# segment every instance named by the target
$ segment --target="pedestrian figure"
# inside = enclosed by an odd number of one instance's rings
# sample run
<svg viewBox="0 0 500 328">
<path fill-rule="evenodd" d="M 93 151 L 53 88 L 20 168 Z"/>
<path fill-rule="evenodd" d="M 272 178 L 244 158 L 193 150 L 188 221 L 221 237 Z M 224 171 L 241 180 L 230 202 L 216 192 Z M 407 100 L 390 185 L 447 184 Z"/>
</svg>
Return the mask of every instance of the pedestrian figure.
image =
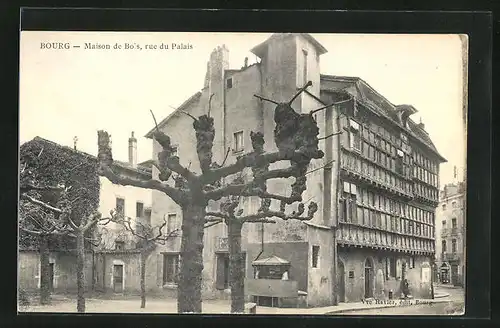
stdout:
<svg viewBox="0 0 500 328">
<path fill-rule="evenodd" d="M 409 293 L 409 283 L 407 279 L 404 279 L 403 286 L 403 293 L 405 300 L 408 297 Z"/>
</svg>

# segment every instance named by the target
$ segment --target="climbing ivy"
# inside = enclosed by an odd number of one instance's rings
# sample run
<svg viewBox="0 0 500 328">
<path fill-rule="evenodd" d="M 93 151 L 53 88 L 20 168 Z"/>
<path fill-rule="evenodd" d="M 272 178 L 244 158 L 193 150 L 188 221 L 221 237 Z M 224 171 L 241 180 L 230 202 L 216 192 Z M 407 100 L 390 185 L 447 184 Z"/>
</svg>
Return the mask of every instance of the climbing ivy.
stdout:
<svg viewBox="0 0 500 328">
<path fill-rule="evenodd" d="M 20 185 L 29 184 L 40 186 L 63 186 L 67 190 L 65 196 L 71 212 L 71 219 L 77 224 L 81 223 L 81 219 L 90 215 L 97 210 L 99 204 L 100 184 L 97 172 L 97 157 L 58 144 L 42 138 L 37 137 L 32 140 L 20 146 L 20 160 L 21 164 Z M 39 220 L 43 220 L 46 215 L 54 215 L 39 209 L 35 212 L 36 206 L 25 201 L 20 201 L 20 223 L 30 225 L 25 228 L 35 229 L 37 225 L 21 217 L 29 212 Z M 45 191 L 31 190 L 27 194 L 50 205 L 57 207 L 59 199 L 58 191 Z M 49 243 L 49 249 L 75 249 L 75 239 L 67 236 L 51 236 Z M 19 243 L 21 248 L 38 248 L 38 241 L 36 237 L 21 230 L 19 234 Z M 89 231 L 89 235 L 94 232 Z"/>
</svg>

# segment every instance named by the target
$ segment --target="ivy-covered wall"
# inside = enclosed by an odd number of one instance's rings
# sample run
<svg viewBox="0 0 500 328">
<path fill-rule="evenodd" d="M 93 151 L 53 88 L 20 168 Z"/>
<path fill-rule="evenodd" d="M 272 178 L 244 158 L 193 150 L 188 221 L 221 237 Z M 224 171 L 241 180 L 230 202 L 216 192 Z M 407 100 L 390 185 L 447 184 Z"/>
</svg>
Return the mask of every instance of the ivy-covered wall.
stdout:
<svg viewBox="0 0 500 328">
<path fill-rule="evenodd" d="M 86 217 L 98 209 L 99 201 L 100 182 L 97 172 L 97 157 L 58 144 L 42 138 L 37 137 L 32 140 L 20 146 L 20 159 L 21 167 L 25 169 L 20 175 L 21 184 L 30 183 L 41 186 L 57 186 L 61 184 L 68 188 L 68 199 L 71 203 L 71 218 L 77 225 Z M 42 220 L 49 213 L 44 213 L 42 209 L 37 212 L 27 210 L 31 205 L 24 201 L 20 201 L 19 220 L 21 224 L 26 224 L 31 229 L 36 231 L 37 227 L 34 220 L 23 217 L 27 212 L 35 213 L 35 219 Z M 51 237 L 48 248 L 55 249 L 75 249 L 75 238 L 66 237 Z M 19 230 L 19 248 L 38 248 L 37 237 Z M 28 195 L 57 207 L 57 194 L 53 192 L 47 192 L 30 191 Z"/>
</svg>

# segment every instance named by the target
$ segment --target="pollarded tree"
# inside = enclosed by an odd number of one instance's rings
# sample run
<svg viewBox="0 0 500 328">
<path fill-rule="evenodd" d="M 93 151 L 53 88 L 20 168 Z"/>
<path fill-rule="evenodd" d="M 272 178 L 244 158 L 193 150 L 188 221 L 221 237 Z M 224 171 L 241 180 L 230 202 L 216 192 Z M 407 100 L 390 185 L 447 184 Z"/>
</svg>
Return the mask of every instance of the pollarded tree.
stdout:
<svg viewBox="0 0 500 328">
<path fill-rule="evenodd" d="M 163 230 L 168 222 L 164 219 L 161 225 L 152 226 L 151 224 L 138 221 L 135 222 L 136 228 L 133 227 L 133 220 L 128 217 L 121 217 L 116 211 L 111 214 L 112 222 L 117 223 L 124 227 L 125 231 L 138 239 L 136 246 L 140 251 L 140 287 L 141 303 L 140 308 L 146 308 L 146 264 L 149 257 L 158 245 L 166 245 L 167 241 L 174 237 L 179 236 L 179 229 L 176 229 L 165 234 Z M 204 228 L 207 228 L 213 225 L 210 221 Z"/>
<path fill-rule="evenodd" d="M 153 226 L 147 223 L 136 221 L 136 228 L 133 228 L 131 218 L 122 216 L 115 211 L 111 215 L 112 221 L 123 226 L 126 231 L 138 239 L 137 247 L 140 251 L 140 287 L 141 303 L 140 308 L 146 308 L 146 266 L 147 260 L 151 254 L 155 249 L 157 245 L 165 245 L 170 238 L 178 236 L 178 231 L 177 229 L 164 234 L 163 229 L 168 222 L 164 219 L 162 224 L 157 226 Z"/>
<path fill-rule="evenodd" d="M 85 261 L 85 242 L 89 243 L 93 246 L 97 246 L 101 241 L 86 237 L 98 223 L 105 225 L 111 220 L 101 218 L 100 214 L 93 214 L 90 218 L 82 219 L 77 225 L 71 218 L 71 201 L 67 198 L 68 190 L 64 189 L 59 194 L 57 203 L 58 207 L 50 205 L 25 194 L 20 195 L 22 200 L 27 199 L 28 203 L 22 204 L 20 207 L 21 214 L 19 223 L 20 231 L 39 238 L 40 256 L 40 263 L 44 264 L 49 261 L 49 238 L 60 237 L 68 238 L 76 241 L 77 277 L 77 312 L 85 312 L 85 299 L 84 295 L 85 287 L 84 265 Z M 41 296 L 41 304 L 47 304 L 50 302 L 50 292 L 48 280 L 48 270 L 41 264 L 41 286 L 40 290 Z"/>
<path fill-rule="evenodd" d="M 317 210 L 317 204 L 313 202 L 309 203 L 307 215 L 303 215 L 305 211 L 303 203 L 299 203 L 298 210 L 287 215 L 283 209 L 276 211 L 270 210 L 264 199 L 258 213 L 243 215 L 243 210 L 238 208 L 240 201 L 240 197 L 232 196 L 222 202 L 220 208 L 220 212 L 207 212 L 207 221 L 217 223 L 223 222 L 227 225 L 228 229 L 229 261 L 229 282 L 231 290 L 231 313 L 244 313 L 244 296 L 245 262 L 241 248 L 242 228 L 245 223 L 269 223 L 273 224 L 277 222 L 271 218 L 276 217 L 285 220 L 301 220 L 303 221 L 312 219 Z"/>
<path fill-rule="evenodd" d="M 109 134 L 104 131 L 98 131 L 99 161 L 99 173 L 109 179 L 112 183 L 162 191 L 181 207 L 183 220 L 181 230 L 182 235 L 181 246 L 181 265 L 178 289 L 178 313 L 202 313 L 202 299 L 201 294 L 203 262 L 202 258 L 204 229 L 207 206 L 210 200 L 217 201 L 227 196 L 238 195 L 245 197 L 257 196 L 263 199 L 275 199 L 286 205 L 302 201 L 302 194 L 306 187 L 306 170 L 311 160 L 321 158 L 325 155 L 318 147 L 318 139 L 319 129 L 313 115 L 314 111 L 304 114 L 299 114 L 290 106 L 294 99 L 313 83 L 309 82 L 288 103 L 277 103 L 274 118 L 276 124 L 275 141 L 278 151 L 264 152 L 263 137 L 259 149 L 237 158 L 235 163 L 223 166 L 213 161 L 212 151 L 215 134 L 214 121 L 209 115 L 202 115 L 197 118 L 192 117 L 196 138 L 196 150 L 200 164 L 201 172 L 196 173 L 180 164 L 179 157 L 174 155 L 170 137 L 157 128 L 152 137 L 163 147 L 153 165 L 160 171 L 159 180 L 152 179 L 146 180 L 128 177 L 113 170 L 112 166 L 113 160 Z M 267 192 L 266 184 L 269 179 L 281 179 L 295 177 L 290 197 Z M 250 182 L 223 185 L 223 179 L 241 172 L 247 168 L 252 168 L 253 178 Z M 291 167 L 269 170 L 269 164 L 290 160 Z M 167 182 L 173 173 L 179 175 L 174 186 Z"/>
</svg>

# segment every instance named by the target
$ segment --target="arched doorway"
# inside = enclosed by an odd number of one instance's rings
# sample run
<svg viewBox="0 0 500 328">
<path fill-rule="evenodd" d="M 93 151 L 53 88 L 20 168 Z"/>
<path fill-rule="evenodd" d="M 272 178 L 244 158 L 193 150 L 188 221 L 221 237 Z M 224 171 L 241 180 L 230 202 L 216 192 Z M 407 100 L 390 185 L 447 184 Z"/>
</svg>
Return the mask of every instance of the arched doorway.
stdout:
<svg viewBox="0 0 500 328">
<path fill-rule="evenodd" d="M 365 267 L 364 282 L 365 291 L 364 296 L 365 298 L 369 298 L 373 297 L 373 272 L 374 268 L 373 267 L 373 262 L 368 257 L 365 261 Z"/>
<path fill-rule="evenodd" d="M 338 302 L 345 302 L 345 269 L 344 265 L 342 261 L 338 260 L 337 265 L 337 284 L 338 298 Z"/>
</svg>

